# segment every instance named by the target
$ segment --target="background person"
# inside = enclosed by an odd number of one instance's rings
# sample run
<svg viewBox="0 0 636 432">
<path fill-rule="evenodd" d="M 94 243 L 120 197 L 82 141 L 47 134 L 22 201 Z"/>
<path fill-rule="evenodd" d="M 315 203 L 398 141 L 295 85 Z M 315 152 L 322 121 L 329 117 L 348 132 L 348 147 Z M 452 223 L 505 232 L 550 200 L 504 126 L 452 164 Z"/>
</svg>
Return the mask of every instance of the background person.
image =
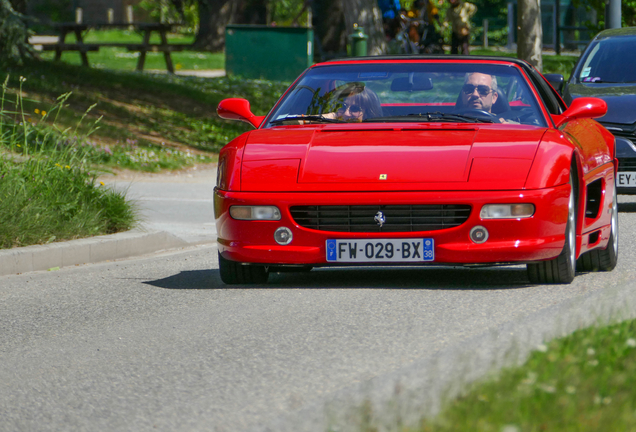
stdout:
<svg viewBox="0 0 636 432">
<path fill-rule="evenodd" d="M 400 0 L 378 0 L 378 5 L 382 14 L 383 26 L 387 40 L 391 40 L 395 38 L 400 28 L 400 15 L 401 7 Z"/>
<path fill-rule="evenodd" d="M 451 25 L 452 30 L 451 45 L 451 54 L 460 54 L 469 55 L 469 42 L 471 26 L 470 21 L 471 17 L 476 13 L 477 8 L 474 4 L 466 2 L 462 0 L 449 0 L 450 6 L 451 6 L 447 11 L 447 18 Z"/>
</svg>

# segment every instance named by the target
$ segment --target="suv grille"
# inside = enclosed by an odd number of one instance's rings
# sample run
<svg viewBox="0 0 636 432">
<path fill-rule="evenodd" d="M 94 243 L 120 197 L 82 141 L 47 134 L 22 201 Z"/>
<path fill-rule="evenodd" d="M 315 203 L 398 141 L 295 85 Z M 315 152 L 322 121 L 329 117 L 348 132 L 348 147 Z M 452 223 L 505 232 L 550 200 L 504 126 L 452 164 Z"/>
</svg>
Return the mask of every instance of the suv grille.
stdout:
<svg viewBox="0 0 636 432">
<path fill-rule="evenodd" d="M 619 166 L 618 171 L 624 172 L 627 171 L 636 171 L 636 158 L 620 158 L 619 161 Z"/>
<path fill-rule="evenodd" d="M 603 126 L 607 128 L 614 136 L 626 138 L 632 140 L 636 140 L 636 123 L 632 124 L 613 123 L 605 122 L 600 122 Z"/>
<path fill-rule="evenodd" d="M 296 223 L 303 227 L 323 231 L 350 232 L 407 232 L 439 230 L 459 226 L 468 219 L 471 209 L 471 205 L 372 205 L 338 206 L 324 205 L 326 206 L 294 206 L 290 208 L 291 214 Z M 381 227 L 375 219 L 380 211 L 386 220 Z"/>
</svg>

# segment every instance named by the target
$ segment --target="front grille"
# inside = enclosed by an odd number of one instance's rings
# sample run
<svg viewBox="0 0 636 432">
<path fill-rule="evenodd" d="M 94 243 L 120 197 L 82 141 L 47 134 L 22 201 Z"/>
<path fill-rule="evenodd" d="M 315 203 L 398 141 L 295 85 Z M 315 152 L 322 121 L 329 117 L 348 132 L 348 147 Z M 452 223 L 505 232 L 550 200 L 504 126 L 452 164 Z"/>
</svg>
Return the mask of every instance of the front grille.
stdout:
<svg viewBox="0 0 636 432">
<path fill-rule="evenodd" d="M 618 171 L 622 172 L 629 171 L 636 171 L 636 158 L 619 158 L 619 166 Z"/>
<path fill-rule="evenodd" d="M 376 233 L 374 232 L 406 232 L 439 230 L 459 226 L 468 219 L 471 209 L 471 205 L 365 205 L 343 206 L 321 205 L 323 206 L 294 206 L 290 208 L 291 214 L 296 223 L 303 227 L 323 231 Z M 386 220 L 381 227 L 375 219 L 380 211 Z"/>
</svg>

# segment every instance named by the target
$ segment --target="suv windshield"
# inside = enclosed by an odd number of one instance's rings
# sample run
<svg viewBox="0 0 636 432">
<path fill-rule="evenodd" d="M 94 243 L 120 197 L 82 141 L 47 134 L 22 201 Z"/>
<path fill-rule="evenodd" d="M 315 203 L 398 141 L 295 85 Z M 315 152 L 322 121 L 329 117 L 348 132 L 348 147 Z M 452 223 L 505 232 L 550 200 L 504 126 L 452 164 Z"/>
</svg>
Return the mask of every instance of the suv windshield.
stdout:
<svg viewBox="0 0 636 432">
<path fill-rule="evenodd" d="M 268 117 L 265 127 L 289 124 L 307 123 L 362 122 L 381 123 L 413 121 L 420 122 L 516 123 L 545 127 L 545 120 L 534 95 L 517 67 L 510 65 L 438 62 L 379 62 L 377 63 L 321 65 L 308 70 L 294 86 Z"/>
<path fill-rule="evenodd" d="M 580 61 L 581 66 L 576 77 L 577 82 L 604 83 L 631 83 L 636 82 L 636 56 L 631 54 L 636 48 L 636 36 L 621 36 L 612 38 L 602 39 L 592 43 L 584 55 L 585 57 Z"/>
</svg>

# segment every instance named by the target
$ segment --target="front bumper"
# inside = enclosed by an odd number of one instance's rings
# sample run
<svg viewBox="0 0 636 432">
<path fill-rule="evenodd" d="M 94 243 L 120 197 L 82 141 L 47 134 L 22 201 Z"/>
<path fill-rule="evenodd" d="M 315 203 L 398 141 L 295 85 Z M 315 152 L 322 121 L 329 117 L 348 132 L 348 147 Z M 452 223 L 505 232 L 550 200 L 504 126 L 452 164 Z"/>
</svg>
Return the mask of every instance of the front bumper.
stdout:
<svg viewBox="0 0 636 432">
<path fill-rule="evenodd" d="M 435 261 L 427 264 L 478 264 L 530 262 L 554 258 L 561 252 L 565 240 L 564 236 L 567 219 L 570 186 L 566 184 L 553 188 L 529 191 L 392 192 L 344 193 L 264 193 L 215 191 L 215 212 L 219 251 L 224 258 L 237 262 L 276 265 L 338 265 L 326 260 L 326 239 L 433 238 L 435 242 Z M 434 231 L 378 233 L 332 232 L 303 228 L 292 219 L 289 208 L 298 205 L 386 205 L 390 204 L 467 204 L 472 206 L 471 214 L 466 222 L 457 227 Z M 479 215 L 482 205 L 495 203 L 533 203 L 537 211 L 532 217 L 524 219 L 498 219 L 482 220 Z M 275 205 L 281 210 L 282 218 L 278 221 L 241 221 L 232 219 L 229 214 L 230 205 Z M 279 245 L 274 240 L 274 231 L 283 225 L 293 232 L 293 241 L 288 245 Z M 470 229 L 478 225 L 485 227 L 490 234 L 486 243 L 476 244 L 469 239 Z"/>
</svg>

